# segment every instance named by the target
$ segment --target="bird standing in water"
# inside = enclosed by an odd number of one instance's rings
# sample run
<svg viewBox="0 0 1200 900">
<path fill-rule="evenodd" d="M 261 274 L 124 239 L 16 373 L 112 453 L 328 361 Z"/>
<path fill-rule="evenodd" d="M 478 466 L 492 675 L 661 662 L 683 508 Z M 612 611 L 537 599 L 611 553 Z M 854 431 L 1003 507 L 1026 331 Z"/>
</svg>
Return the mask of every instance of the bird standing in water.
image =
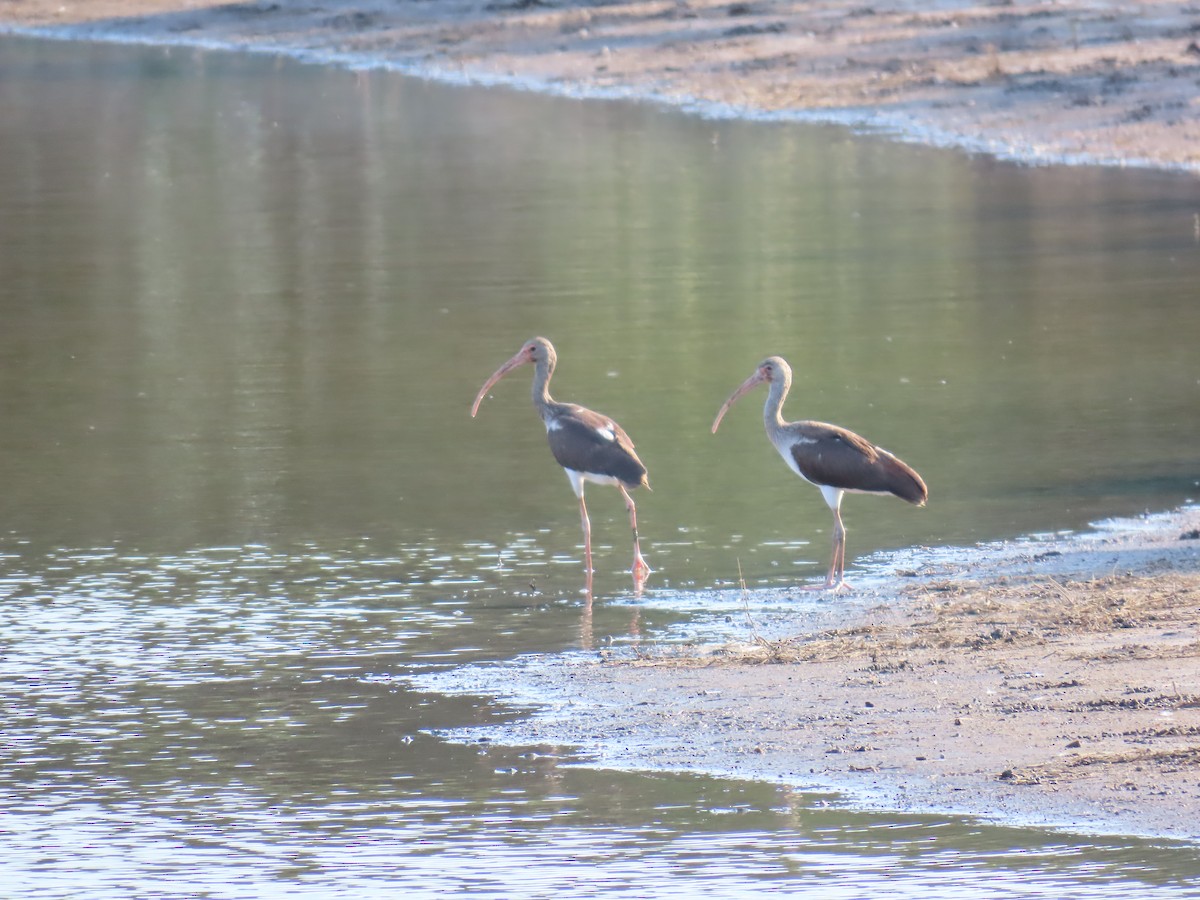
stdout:
<svg viewBox="0 0 1200 900">
<path fill-rule="evenodd" d="M 839 509 L 845 492 L 891 494 L 919 506 L 924 506 L 928 496 L 927 486 L 916 471 L 892 454 L 853 432 L 835 425 L 810 420 L 788 423 L 782 417 L 782 407 L 791 385 L 792 373 L 787 361 L 774 355 L 762 361 L 753 373 L 722 405 L 712 426 L 714 435 L 723 417 L 734 402 L 759 384 L 767 383 L 768 393 L 764 408 L 764 420 L 767 436 L 789 467 L 800 477 L 819 488 L 834 517 L 833 555 L 824 585 L 810 589 L 838 589 L 844 586 L 845 550 L 845 530 Z"/>
<path fill-rule="evenodd" d="M 471 412 L 473 418 L 487 392 L 506 374 L 527 363 L 534 366 L 532 393 L 533 402 L 546 428 L 550 448 L 557 462 L 564 468 L 579 502 L 584 538 L 585 561 L 589 593 L 592 575 L 591 528 L 584 498 L 585 482 L 617 486 L 625 502 L 633 535 L 634 555 L 632 571 L 636 586 L 640 586 L 651 571 L 640 551 L 635 504 L 628 491 L 641 486 L 649 487 L 647 470 L 635 453 L 633 443 L 623 429 L 612 419 L 581 406 L 552 400 L 548 387 L 558 359 L 553 345 L 544 337 L 535 337 L 526 342 L 519 351 L 492 374 L 476 396 Z"/>
</svg>

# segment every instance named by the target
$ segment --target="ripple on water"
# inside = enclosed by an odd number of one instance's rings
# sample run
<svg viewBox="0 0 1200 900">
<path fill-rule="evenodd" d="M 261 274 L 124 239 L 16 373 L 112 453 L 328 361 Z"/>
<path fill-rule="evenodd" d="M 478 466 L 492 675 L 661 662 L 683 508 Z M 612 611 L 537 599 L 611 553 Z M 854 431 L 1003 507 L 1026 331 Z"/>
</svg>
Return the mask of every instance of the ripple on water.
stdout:
<svg viewBox="0 0 1200 900">
<path fill-rule="evenodd" d="M 563 752 L 446 744 L 424 731 L 438 721 L 475 725 L 509 714 L 470 698 L 411 692 L 399 676 L 414 669 L 449 670 L 488 651 L 482 634 L 531 611 L 527 604 L 487 606 L 413 587 L 432 584 L 432 553 L 361 557 L 362 547 L 281 552 L 251 545 L 155 556 L 107 549 L 10 558 L 0 613 L 3 748 L 0 752 L 0 829 L 5 835 L 4 890 L 47 897 L 197 895 L 256 898 L 282 885 L 289 896 L 371 895 L 386 891 L 469 891 L 481 897 L 541 896 L 567 891 L 608 896 L 692 896 L 706 884 L 727 895 L 756 893 L 771 885 L 816 884 L 824 897 L 903 896 L 971 898 L 1040 893 L 1066 898 L 1082 884 L 1091 898 L 1125 895 L 1131 881 L 1175 894 L 1178 884 L 1164 875 L 1179 853 L 1148 864 L 1145 847 L 1123 852 L 1120 842 L 1069 844 L 927 820 L 912 822 L 810 807 L 814 801 L 768 785 L 573 769 Z M 744 603 L 733 591 L 698 600 L 712 616 L 733 615 Z M 496 547 L 480 546 L 477 554 L 495 558 Z"/>
</svg>

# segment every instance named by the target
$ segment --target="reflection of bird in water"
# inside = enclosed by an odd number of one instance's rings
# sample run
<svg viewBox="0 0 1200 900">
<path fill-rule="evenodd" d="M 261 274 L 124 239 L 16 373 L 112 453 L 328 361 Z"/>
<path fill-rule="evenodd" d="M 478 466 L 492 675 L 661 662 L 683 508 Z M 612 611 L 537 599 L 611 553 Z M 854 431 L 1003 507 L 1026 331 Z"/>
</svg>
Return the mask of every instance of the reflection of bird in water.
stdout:
<svg viewBox="0 0 1200 900">
<path fill-rule="evenodd" d="M 564 468 L 579 501 L 584 540 L 587 592 L 590 598 L 592 579 L 591 529 L 584 498 L 584 486 L 587 481 L 616 486 L 625 501 L 633 533 L 634 555 L 632 570 L 635 586 L 640 586 L 651 571 L 640 552 L 635 505 L 627 490 L 643 486 L 649 487 L 646 468 L 637 457 L 632 442 L 622 428 L 610 418 L 578 405 L 558 402 L 550 397 L 548 386 L 556 365 L 556 353 L 552 344 L 545 338 L 535 337 L 524 344 L 520 351 L 493 373 L 480 390 L 471 409 L 473 418 L 489 389 L 506 374 L 524 364 L 535 365 L 532 386 L 533 402 L 546 428 L 549 445 L 556 460 Z"/>
<path fill-rule="evenodd" d="M 845 529 L 841 519 L 840 506 L 845 492 L 891 494 L 919 506 L 924 506 L 928 495 L 927 487 L 916 471 L 893 455 L 851 431 L 838 426 L 814 421 L 784 422 L 782 407 L 791 385 L 792 373 L 786 361 L 778 356 L 762 360 L 754 372 L 722 405 L 712 426 L 713 434 L 731 405 L 758 384 L 766 383 L 769 389 L 763 413 L 767 436 L 788 465 L 800 477 L 819 488 L 834 517 L 833 555 L 823 588 L 838 589 L 844 585 L 845 551 Z"/>
<path fill-rule="evenodd" d="M 592 596 L 589 591 L 581 613 L 579 625 L 579 645 L 581 649 L 588 650 L 594 649 L 595 644 L 593 608 Z M 635 644 L 639 642 L 641 635 L 640 620 L 641 608 L 635 605 L 631 607 L 631 613 L 629 622 L 625 631 Z M 612 639 L 611 635 L 604 638 L 605 643 L 610 643 Z"/>
</svg>

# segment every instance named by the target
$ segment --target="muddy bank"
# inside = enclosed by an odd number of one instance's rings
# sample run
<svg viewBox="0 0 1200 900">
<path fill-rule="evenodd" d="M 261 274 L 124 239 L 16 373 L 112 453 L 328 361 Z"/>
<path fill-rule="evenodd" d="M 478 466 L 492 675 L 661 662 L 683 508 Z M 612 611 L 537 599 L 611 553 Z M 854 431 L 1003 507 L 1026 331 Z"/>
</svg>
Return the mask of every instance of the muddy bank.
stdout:
<svg viewBox="0 0 1200 900">
<path fill-rule="evenodd" d="M 1169 515 L 1111 523 L 1092 534 L 1057 540 L 1030 540 L 943 554 L 915 571 L 901 569 L 855 596 L 829 599 L 818 610 L 787 627 L 786 596 L 772 590 L 712 598 L 717 622 L 728 616 L 724 639 L 700 644 L 659 642 L 434 675 L 421 684 L 441 690 L 495 694 L 531 708 L 530 717 L 497 729 L 461 732 L 455 738 L 577 749 L 604 766 L 696 771 L 775 781 L 800 788 L 836 789 L 861 806 L 912 812 L 946 812 L 1084 831 L 1200 838 L 1200 506 Z"/>
<path fill-rule="evenodd" d="M 917 3 L 913 0 L 771 0 L 652 0 L 609 4 L 530 0 L 322 0 L 302 4 L 270 0 L 230 3 L 168 0 L 0 0 L 0 28 L 37 29 L 60 36 L 240 47 L 382 63 L 429 76 L 527 85 L 570 93 L 645 97 L 743 114 L 761 112 L 848 123 L 918 140 L 1025 160 L 1147 165 L 1200 171 L 1200 4 L 1137 0 L 1117 6 L 1092 0 Z"/>
</svg>

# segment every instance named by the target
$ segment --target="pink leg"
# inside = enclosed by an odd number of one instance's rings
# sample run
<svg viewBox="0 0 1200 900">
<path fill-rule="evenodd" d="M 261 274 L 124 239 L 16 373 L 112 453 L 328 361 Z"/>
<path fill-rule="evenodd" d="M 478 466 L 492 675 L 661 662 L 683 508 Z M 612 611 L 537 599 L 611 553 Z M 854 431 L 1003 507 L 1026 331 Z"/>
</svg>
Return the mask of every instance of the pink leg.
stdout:
<svg viewBox="0 0 1200 900">
<path fill-rule="evenodd" d="M 840 509 L 834 508 L 834 518 L 833 557 L 824 588 L 837 590 L 845 586 L 844 577 L 845 559 L 845 540 L 846 532 L 840 514 Z"/>
<path fill-rule="evenodd" d="M 624 499 L 630 519 L 630 524 L 633 535 L 634 549 L 634 558 L 632 570 L 635 580 L 640 581 L 645 579 L 652 571 L 640 553 L 640 547 L 636 516 L 636 508 L 634 502 L 626 489 L 623 485 L 617 485 Z"/>
<path fill-rule="evenodd" d="M 587 512 L 582 490 L 579 495 L 580 511 L 584 537 L 585 561 L 585 569 L 588 576 L 590 588 L 590 581 L 593 571 L 592 562 L 590 521 Z"/>
<path fill-rule="evenodd" d="M 821 487 L 822 493 L 833 515 L 833 542 L 831 563 L 824 584 L 806 586 L 805 590 L 838 590 L 846 586 L 843 578 L 844 572 L 845 529 L 840 514 L 840 506 L 844 491 L 830 487 Z"/>
</svg>

